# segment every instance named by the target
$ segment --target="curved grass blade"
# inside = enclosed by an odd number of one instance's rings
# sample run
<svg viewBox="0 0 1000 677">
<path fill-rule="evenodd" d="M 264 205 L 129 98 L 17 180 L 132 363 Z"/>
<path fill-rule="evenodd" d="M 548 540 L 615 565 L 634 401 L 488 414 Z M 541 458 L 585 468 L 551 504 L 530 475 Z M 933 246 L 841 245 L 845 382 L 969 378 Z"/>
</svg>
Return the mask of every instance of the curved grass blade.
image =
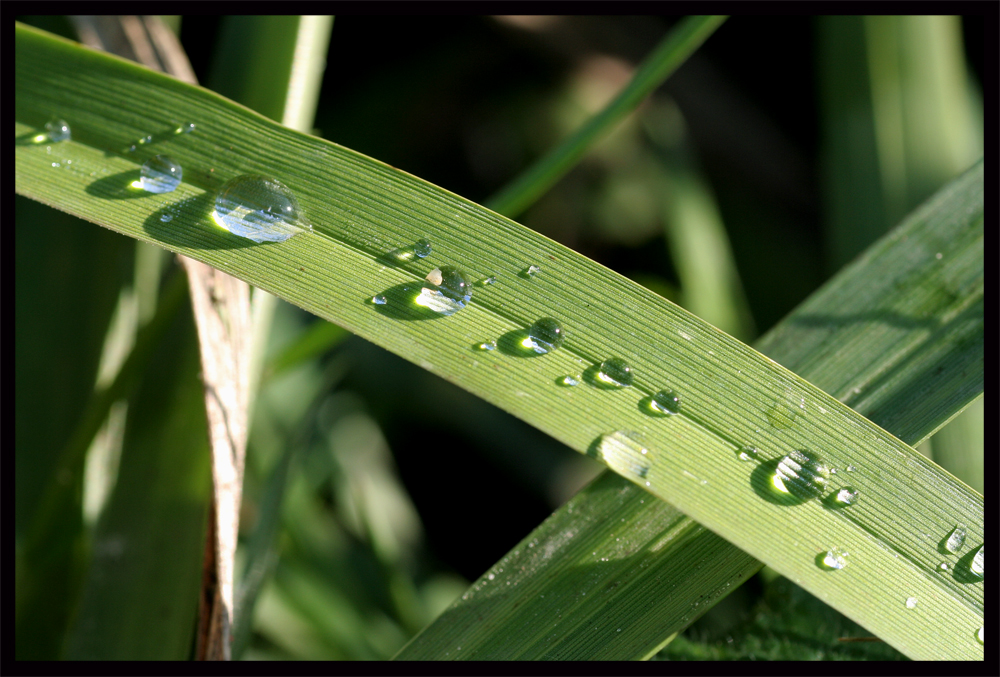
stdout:
<svg viewBox="0 0 1000 677">
<path fill-rule="evenodd" d="M 909 553 L 909 524 L 857 525 L 810 500 L 794 507 L 770 501 L 766 485 L 731 459 L 742 445 L 751 443 L 775 461 L 795 447 L 817 448 L 832 467 L 855 463 L 881 471 L 871 482 L 885 490 L 871 506 L 890 516 L 912 498 L 927 506 L 926 518 L 913 525 L 931 533 L 944 532 L 956 518 L 968 524 L 970 541 L 982 540 L 982 499 L 922 459 L 913 450 L 807 382 L 675 306 L 568 249 L 439 188 L 336 145 L 287 130 L 213 94 L 17 26 L 17 136 L 29 139 L 62 101 L 72 101 L 81 141 L 65 142 L 59 154 L 75 156 L 77 170 L 54 173 L 43 147 L 26 143 L 15 148 L 17 191 L 124 233 L 204 261 L 347 328 L 496 404 L 580 452 L 597 453 L 606 434 L 631 430 L 645 435 L 650 465 L 643 473 L 615 458 L 604 458 L 613 468 L 870 627 L 873 605 L 886 601 L 860 582 L 892 575 L 930 598 L 938 587 L 925 578 L 929 552 Z M 225 177 L 252 172 L 280 177 L 293 189 L 314 226 L 314 232 L 276 245 L 254 245 L 213 229 L 208 217 L 217 180 L 207 168 Z M 129 200 L 122 183 L 137 170 L 137 160 L 115 151 L 120 137 L 166 124 L 170 115 L 206 120 L 203 130 L 171 147 L 194 171 L 174 196 Z M 500 272 L 507 283 L 477 292 L 474 302 L 450 319 L 429 316 L 403 302 L 381 308 L 368 301 L 379 292 L 400 300 L 399 291 L 442 263 L 458 263 L 474 277 Z M 979 656 L 982 648 L 966 645 L 966 628 L 981 622 L 981 608 L 946 594 L 927 609 L 953 620 L 949 633 L 908 619 L 885 633 L 887 639 L 938 656 Z M 591 376 L 602 359 L 621 356 L 635 367 L 634 387 L 611 392 L 589 376 L 584 388 L 561 388 L 555 382 L 574 370 Z M 515 347 L 532 321 L 557 314 L 573 340 L 538 360 Z M 646 399 L 668 383 L 685 398 L 682 413 L 666 420 L 650 415 Z M 424 236 L 433 241 L 436 259 L 394 263 L 385 255 Z M 834 545 L 854 552 L 854 565 L 833 576 L 817 567 L 815 557 Z M 496 336 L 501 349 L 487 356 L 470 347 Z M 531 280 L 517 275 L 531 264 L 542 268 Z M 172 208 L 178 213 L 166 227 L 159 216 Z M 88 179 L 90 166 L 103 173 Z M 726 509 L 736 501 L 747 510 Z"/>
</svg>

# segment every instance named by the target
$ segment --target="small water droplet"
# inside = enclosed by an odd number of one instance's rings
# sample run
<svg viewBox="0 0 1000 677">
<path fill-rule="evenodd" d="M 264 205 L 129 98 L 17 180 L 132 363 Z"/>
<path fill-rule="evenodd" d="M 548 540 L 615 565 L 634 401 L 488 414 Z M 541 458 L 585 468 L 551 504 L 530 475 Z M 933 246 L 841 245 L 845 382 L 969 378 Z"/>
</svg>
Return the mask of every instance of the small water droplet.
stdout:
<svg viewBox="0 0 1000 677">
<path fill-rule="evenodd" d="M 849 464 L 845 469 L 846 472 L 855 472 L 856 470 L 856 466 L 852 465 Z"/>
<path fill-rule="evenodd" d="M 59 163 L 55 162 L 54 162 L 50 165 L 54 168 L 60 168 L 61 166 Z"/>
<path fill-rule="evenodd" d="M 906 609 L 912 609 L 916 607 L 918 603 L 917 598 L 913 597 L 908 597 L 905 602 Z"/>
<path fill-rule="evenodd" d="M 426 278 L 433 288 L 423 287 L 419 296 L 414 300 L 416 304 L 446 316 L 453 314 L 466 307 L 471 298 L 472 292 L 472 284 L 462 271 L 452 265 L 445 265 L 434 269 L 427 274 Z"/>
<path fill-rule="evenodd" d="M 494 580 L 495 576 L 493 573 L 491 573 L 488 575 L 488 579 L 490 580 Z"/>
<path fill-rule="evenodd" d="M 417 258 L 425 258 L 432 253 L 432 246 L 430 241 L 426 238 L 420 238 L 413 246 L 413 252 Z"/>
<path fill-rule="evenodd" d="M 643 436 L 639 433 L 628 431 L 617 431 L 600 436 L 598 441 L 597 450 L 602 460 L 610 467 L 621 474 L 641 478 L 645 478 L 649 470 L 649 451 L 643 442 Z"/>
<path fill-rule="evenodd" d="M 521 344 L 539 354 L 544 354 L 557 349 L 563 345 L 565 338 L 565 333 L 560 323 L 551 317 L 536 320 L 528 329 L 527 336 Z"/>
<path fill-rule="evenodd" d="M 602 362 L 596 375 L 597 379 L 602 383 L 608 386 L 619 388 L 630 387 L 633 382 L 633 376 L 631 367 L 623 360 L 619 358 L 609 358 Z"/>
<path fill-rule="evenodd" d="M 937 569 L 940 571 L 945 572 L 950 568 L 946 562 L 942 562 L 937 565 Z"/>
<path fill-rule="evenodd" d="M 540 266 L 534 265 L 530 265 L 523 271 L 523 275 L 528 278 L 534 278 L 541 270 Z"/>
<path fill-rule="evenodd" d="M 191 133 L 195 130 L 196 126 L 194 123 L 187 123 L 177 127 L 174 131 L 175 134 L 186 134 Z"/>
<path fill-rule="evenodd" d="M 137 144 L 144 145 L 150 143 L 154 140 L 153 139 L 152 135 L 146 135 L 138 140 Z"/>
<path fill-rule="evenodd" d="M 849 553 L 840 548 L 835 547 L 827 551 L 823 557 L 822 563 L 825 568 L 832 570 L 839 570 L 847 567 L 847 560 Z"/>
<path fill-rule="evenodd" d="M 828 481 L 829 470 L 816 455 L 804 450 L 793 450 L 779 461 L 772 482 L 775 488 L 784 493 L 788 493 L 803 499 L 815 498 L 820 496 Z"/>
<path fill-rule="evenodd" d="M 853 505 L 856 501 L 859 492 L 851 487 L 846 487 L 841 489 L 836 493 L 835 502 L 845 505 Z"/>
<path fill-rule="evenodd" d="M 312 228 L 300 212 L 297 200 L 288 188 L 279 181 L 257 175 L 244 175 L 232 179 L 223 186 L 216 197 L 213 218 L 218 225 L 236 235 L 258 242 L 280 242 Z"/>
<path fill-rule="evenodd" d="M 777 429 L 788 429 L 793 426 L 797 414 L 797 410 L 788 404 L 779 402 L 774 404 L 765 414 L 770 424 Z"/>
<path fill-rule="evenodd" d="M 142 166 L 140 173 L 140 179 L 132 184 L 135 187 L 153 193 L 165 193 L 174 191 L 180 185 L 183 175 L 182 166 L 168 156 L 162 155 L 156 155 L 145 162 Z"/>
<path fill-rule="evenodd" d="M 966 538 L 966 530 L 964 525 L 958 524 L 952 531 L 945 544 L 945 548 L 952 553 L 956 553 L 961 549 L 965 542 Z"/>
<path fill-rule="evenodd" d="M 496 341 L 494 339 L 490 339 L 478 345 L 478 349 L 486 351 L 491 351 L 496 349 L 497 345 Z"/>
<path fill-rule="evenodd" d="M 738 458 L 742 461 L 760 461 L 760 451 L 754 447 L 749 445 L 746 445 L 738 450 Z"/>
<path fill-rule="evenodd" d="M 579 385 L 581 381 L 580 375 L 565 375 L 559 380 L 560 384 L 566 386 L 570 386 L 570 387 Z"/>
<path fill-rule="evenodd" d="M 650 404 L 650 408 L 661 414 L 674 415 L 679 413 L 680 405 L 680 397 L 672 390 L 665 389 L 659 391 L 651 397 Z"/>
<path fill-rule="evenodd" d="M 171 221 L 173 217 L 171 214 L 167 213 L 163 213 L 160 218 L 161 223 L 162 222 L 167 222 Z"/>
<path fill-rule="evenodd" d="M 970 564 L 970 571 L 975 575 L 979 577 L 984 577 L 984 545 L 980 545 Z"/>
<path fill-rule="evenodd" d="M 47 137 L 50 141 L 55 142 L 67 141 L 71 140 L 71 130 L 69 126 L 64 120 L 58 119 L 52 119 L 43 126 L 47 133 Z"/>
<path fill-rule="evenodd" d="M 376 305 L 385 305 L 387 302 L 386 296 L 379 294 L 372 297 L 371 302 Z"/>
<path fill-rule="evenodd" d="M 485 286 L 492 285 L 497 283 L 498 279 L 496 275 L 492 275 L 487 277 L 486 277 L 479 281 L 479 286 Z"/>
<path fill-rule="evenodd" d="M 984 626 L 981 626 L 978 631 L 977 634 L 977 639 L 979 643 L 984 644 Z"/>
</svg>

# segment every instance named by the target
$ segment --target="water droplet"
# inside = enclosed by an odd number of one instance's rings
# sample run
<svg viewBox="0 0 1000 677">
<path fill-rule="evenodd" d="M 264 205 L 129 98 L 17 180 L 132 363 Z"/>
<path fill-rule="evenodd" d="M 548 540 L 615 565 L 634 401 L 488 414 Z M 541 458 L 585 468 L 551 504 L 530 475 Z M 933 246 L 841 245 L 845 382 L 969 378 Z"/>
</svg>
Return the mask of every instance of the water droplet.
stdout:
<svg viewBox="0 0 1000 677">
<path fill-rule="evenodd" d="M 963 525 L 959 524 L 953 530 L 949 536 L 945 544 L 945 548 L 952 553 L 956 553 L 961 549 L 965 542 L 966 538 L 966 530 Z"/>
<path fill-rule="evenodd" d="M 385 296 L 381 294 L 372 297 L 371 302 L 376 305 L 384 305 L 388 302 Z"/>
<path fill-rule="evenodd" d="M 981 545 L 978 549 L 970 564 L 970 571 L 975 575 L 979 577 L 984 577 L 984 545 Z"/>
<path fill-rule="evenodd" d="M 191 133 L 195 130 L 196 126 L 194 123 L 187 123 L 177 127 L 174 131 L 175 134 L 186 134 Z"/>
<path fill-rule="evenodd" d="M 48 139 L 54 142 L 58 142 L 71 140 L 71 130 L 69 126 L 64 120 L 58 119 L 52 119 L 44 125 Z"/>
<path fill-rule="evenodd" d="M 937 565 L 937 569 L 940 571 L 945 572 L 950 568 L 946 562 L 942 562 Z"/>
<path fill-rule="evenodd" d="M 749 445 L 745 445 L 738 452 L 738 458 L 742 461 L 760 461 L 760 453 L 758 449 Z"/>
<path fill-rule="evenodd" d="M 498 279 L 496 275 L 492 275 L 482 279 L 478 284 L 481 286 L 485 286 L 492 285 L 497 283 Z"/>
<path fill-rule="evenodd" d="M 54 162 L 50 165 L 54 168 L 59 168 L 61 167 L 60 163 Z"/>
<path fill-rule="evenodd" d="M 538 320 L 529 327 L 527 336 L 521 344 L 539 354 L 544 354 L 557 349 L 563 345 L 565 338 L 565 334 L 560 322 L 550 317 Z"/>
<path fill-rule="evenodd" d="M 140 179 L 131 185 L 152 193 L 165 193 L 174 191 L 181 182 L 183 174 L 182 167 L 170 157 L 163 155 L 156 155 L 145 162 L 142 166 L 140 174 Z"/>
<path fill-rule="evenodd" d="M 977 639 L 979 643 L 984 644 L 984 626 L 981 626 L 978 631 L 977 634 Z"/>
<path fill-rule="evenodd" d="M 846 472 L 855 472 L 856 470 L 856 466 L 852 465 L 849 464 L 845 469 Z"/>
<path fill-rule="evenodd" d="M 534 265 L 530 265 L 524 270 L 522 274 L 526 277 L 530 279 L 535 277 L 541 270 L 540 266 Z"/>
<path fill-rule="evenodd" d="M 827 468 L 816 455 L 804 450 L 793 450 L 779 461 L 771 483 L 780 491 L 804 499 L 815 498 L 820 496 L 827 483 L 829 472 Z"/>
<path fill-rule="evenodd" d="M 137 143 L 141 145 L 147 144 L 152 142 L 154 140 L 153 139 L 152 135 L 146 135 L 146 136 L 139 139 Z"/>
<path fill-rule="evenodd" d="M 165 213 L 161 215 L 160 220 L 162 222 L 167 222 L 171 221 L 173 217 L 170 213 Z"/>
<path fill-rule="evenodd" d="M 491 351 L 496 349 L 497 345 L 496 341 L 494 339 L 490 339 L 478 345 L 478 350 Z"/>
<path fill-rule="evenodd" d="M 649 470 L 648 448 L 643 444 L 641 433 L 627 431 L 616 431 L 601 436 L 598 442 L 597 449 L 602 460 L 610 467 L 621 474 L 641 478 L 645 478 Z"/>
<path fill-rule="evenodd" d="M 560 384 L 566 386 L 570 386 L 570 387 L 579 385 L 581 381 L 580 375 L 567 375 L 562 377 L 559 381 Z"/>
<path fill-rule="evenodd" d="M 312 227 L 301 214 L 297 200 L 288 188 L 279 181 L 257 175 L 243 175 L 229 181 L 222 188 L 216 198 L 213 218 L 217 224 L 235 235 L 259 242 L 280 242 L 306 230 L 312 231 Z"/>
<path fill-rule="evenodd" d="M 827 551 L 823 557 L 822 563 L 825 568 L 833 570 L 839 570 L 847 567 L 847 560 L 849 553 L 840 548 L 835 547 Z"/>
<path fill-rule="evenodd" d="M 913 597 L 908 597 L 905 602 L 906 609 L 912 609 L 916 607 L 918 603 L 917 598 Z"/>
<path fill-rule="evenodd" d="M 413 246 L 413 250 L 416 257 L 421 258 L 425 258 L 432 253 L 432 246 L 430 241 L 426 238 L 420 238 Z"/>
<path fill-rule="evenodd" d="M 494 580 L 495 576 L 493 573 L 491 573 L 488 575 L 488 579 L 490 580 Z"/>
<path fill-rule="evenodd" d="M 841 489 L 836 493 L 835 502 L 845 505 L 853 505 L 856 501 L 859 492 L 851 487 L 846 487 Z"/>
<path fill-rule="evenodd" d="M 658 392 L 651 397 L 650 404 L 650 408 L 657 412 L 662 414 L 673 415 L 679 413 L 680 405 L 680 397 L 670 390 L 665 389 Z"/>
<path fill-rule="evenodd" d="M 602 383 L 608 386 L 618 388 L 630 387 L 633 382 L 633 376 L 631 367 L 623 360 L 619 358 L 609 358 L 602 362 L 596 375 L 598 380 Z"/>
<path fill-rule="evenodd" d="M 787 429 L 792 427 L 797 414 L 797 410 L 788 404 L 779 402 L 774 404 L 765 414 L 770 424 L 777 429 Z"/>
<path fill-rule="evenodd" d="M 423 287 L 420 294 L 413 302 L 443 315 L 451 315 L 464 308 L 471 298 L 472 292 L 472 285 L 467 277 L 456 267 L 449 265 L 444 265 L 429 272 L 426 278 L 433 288 Z"/>
</svg>

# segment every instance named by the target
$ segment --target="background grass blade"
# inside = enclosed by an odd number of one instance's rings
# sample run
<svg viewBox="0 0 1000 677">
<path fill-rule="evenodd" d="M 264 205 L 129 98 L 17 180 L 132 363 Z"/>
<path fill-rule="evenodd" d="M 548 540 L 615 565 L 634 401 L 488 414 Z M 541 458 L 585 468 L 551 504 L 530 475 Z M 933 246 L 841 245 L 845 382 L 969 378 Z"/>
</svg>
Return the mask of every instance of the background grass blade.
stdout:
<svg viewBox="0 0 1000 677">
<path fill-rule="evenodd" d="M 135 237 L 154 241 L 242 277 L 361 334 L 493 402 L 580 451 L 593 450 L 601 435 L 617 429 L 644 432 L 653 457 L 645 477 L 650 493 L 667 499 L 749 552 L 795 578 L 867 624 L 881 592 L 862 585 L 874 570 L 902 581 L 930 599 L 937 588 L 925 579 L 923 550 L 914 554 L 907 530 L 872 532 L 810 503 L 788 508 L 764 500 L 760 485 L 731 463 L 734 451 L 743 443 L 752 443 L 776 458 L 793 444 L 818 447 L 832 466 L 855 462 L 882 472 L 871 488 L 872 506 L 892 515 L 903 502 L 902 487 L 932 487 L 940 495 L 921 497 L 929 511 L 920 528 L 940 533 L 956 518 L 968 523 L 970 540 L 982 539 L 982 501 L 896 440 L 810 385 L 682 311 L 578 255 L 437 188 L 342 148 L 283 129 L 207 92 L 190 88 L 101 55 L 93 55 L 18 27 L 18 137 L 27 139 L 60 100 L 73 100 L 83 137 L 56 150 L 77 169 L 55 175 L 42 147 L 26 144 L 17 147 L 17 190 Z M 211 174 L 197 169 L 208 166 L 226 176 L 253 170 L 282 177 L 297 193 L 317 232 L 274 247 L 248 247 L 208 228 Z M 500 271 L 511 282 L 478 294 L 474 303 L 451 321 L 418 320 L 407 306 L 391 306 L 385 316 L 363 300 L 421 278 L 427 264 L 385 265 L 385 251 L 429 236 L 443 260 L 457 261 L 475 275 Z M 160 98 L 169 92 L 174 114 L 208 120 L 202 135 L 180 140 L 175 151 L 195 172 L 167 205 L 160 200 L 121 199 L 125 175 L 135 171 L 136 160 L 108 152 L 89 139 L 112 140 L 135 129 L 164 124 Z M 975 605 L 944 594 L 929 609 L 952 617 L 955 635 L 931 634 L 911 617 L 884 632 L 891 641 L 901 634 L 935 655 L 976 655 L 981 649 L 964 645 L 965 627 L 982 621 Z M 559 376 L 617 353 L 630 361 L 638 373 L 634 390 L 614 393 L 597 388 L 560 389 L 554 383 Z M 574 338 L 565 348 L 540 360 L 520 358 L 510 343 L 541 315 L 559 314 Z M 650 417 L 635 400 L 669 383 L 684 396 L 684 412 L 666 421 Z M 854 566 L 831 576 L 817 568 L 813 559 L 833 541 L 854 553 Z M 500 355 L 479 356 L 468 348 L 489 335 L 502 338 Z M 516 276 L 530 262 L 541 262 L 544 274 L 531 281 Z M 159 217 L 169 207 L 182 211 L 166 229 Z M 84 179 L 88 166 L 103 169 L 105 179 Z M 908 482 L 898 482 L 900 458 L 905 460 Z M 740 499 L 748 512 L 722 510 Z M 890 556 L 899 549 L 920 561 Z"/>
<path fill-rule="evenodd" d="M 598 138 L 610 131 L 617 122 L 634 109 L 654 90 L 726 20 L 726 16 L 692 16 L 682 20 L 640 66 L 632 80 L 612 102 L 569 138 L 554 149 L 522 175 L 513 181 L 498 194 L 484 202 L 487 207 L 512 218 L 516 217 L 573 167 Z"/>
<path fill-rule="evenodd" d="M 759 569 L 760 563 L 665 503 L 650 502 L 644 491 L 608 472 L 568 502 L 495 564 L 451 607 L 400 652 L 397 659 L 634 659 L 647 657 Z M 856 400 L 858 413 L 881 410 L 887 428 L 909 443 L 918 443 L 983 391 L 982 312 L 973 313 L 974 320 L 943 322 L 939 331 L 897 322 L 925 304 L 925 289 L 913 281 L 931 274 L 952 280 L 965 276 L 982 256 L 982 216 L 968 219 L 968 197 L 981 183 L 981 173 L 973 172 L 947 188 L 805 302 L 757 344 L 767 354 L 842 399 L 856 398 L 855 385 L 880 380 L 881 397 Z M 930 266 L 927 250 L 944 241 L 957 243 L 946 263 Z M 982 309 L 982 284 L 968 286 L 957 305 Z M 906 609 L 899 603 L 883 610 L 887 625 Z M 924 392 L 927 406 L 912 406 L 905 393 Z M 841 470 L 845 483 L 858 483 L 861 475 Z M 895 260 L 907 262 L 887 275 Z M 936 375 L 936 383 L 925 383 L 928 374 Z M 845 514 L 861 506 L 842 507 Z M 905 588 L 896 595 L 905 600 Z"/>
</svg>

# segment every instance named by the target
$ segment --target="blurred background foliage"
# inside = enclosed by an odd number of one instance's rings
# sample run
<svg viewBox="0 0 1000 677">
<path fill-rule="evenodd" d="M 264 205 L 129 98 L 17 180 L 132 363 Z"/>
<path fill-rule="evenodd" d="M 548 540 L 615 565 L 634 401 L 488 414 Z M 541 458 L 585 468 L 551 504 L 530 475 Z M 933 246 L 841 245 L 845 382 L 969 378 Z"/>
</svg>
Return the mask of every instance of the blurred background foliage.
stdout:
<svg viewBox="0 0 1000 677">
<path fill-rule="evenodd" d="M 684 306 L 745 342 L 755 338 L 928 196 L 983 155 L 983 17 L 732 17 L 659 90 L 518 220 Z M 386 659 L 465 590 L 466 586 L 603 468 L 511 416 L 394 355 L 281 302 L 275 313 L 249 439 L 242 516 L 234 655 L 245 658 Z M 664 17 L 467 17 L 415 22 L 411 18 L 337 17 L 315 118 L 315 133 L 481 203 L 611 100 L 676 19 Z M 177 266 L 162 253 L 18 197 L 16 201 L 16 517 L 18 548 L 56 452 L 71 434 L 90 391 L 119 365 L 131 346 L 108 340 L 116 325 L 143 326 L 155 306 L 160 283 Z M 896 658 L 899 654 L 878 643 L 836 643 L 836 637 L 867 633 L 767 568 L 662 651 L 659 658 Z M 126 427 L 156 406 L 114 407 L 71 485 L 66 541 L 53 546 L 52 576 L 63 602 L 19 620 L 18 657 L 54 657 L 63 652 L 82 577 L 116 554 L 115 543 L 87 541 L 130 463 L 120 455 Z M 226 95 L 225 82 L 213 82 L 239 43 L 239 18 L 171 17 L 199 80 Z M 983 407 L 981 399 L 920 449 L 978 491 L 983 492 Z M 21 17 L 26 22 L 75 39 L 65 18 Z M 196 507 L 205 468 L 187 467 Z M 181 633 L 167 655 L 188 656 L 190 637 Z M 172 332 L 192 340 L 189 316 Z M 168 612 L 193 614 L 194 601 Z"/>
</svg>

